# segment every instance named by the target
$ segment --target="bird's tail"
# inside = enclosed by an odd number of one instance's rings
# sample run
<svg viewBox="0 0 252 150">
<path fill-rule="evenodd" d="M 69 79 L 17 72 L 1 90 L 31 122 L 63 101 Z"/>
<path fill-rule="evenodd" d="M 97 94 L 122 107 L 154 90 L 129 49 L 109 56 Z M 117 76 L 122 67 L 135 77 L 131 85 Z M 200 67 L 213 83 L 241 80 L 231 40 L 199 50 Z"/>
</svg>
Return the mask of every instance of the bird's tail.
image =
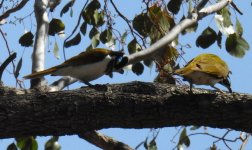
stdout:
<svg viewBox="0 0 252 150">
<path fill-rule="evenodd" d="M 29 79 L 38 78 L 46 75 L 51 74 L 57 70 L 57 68 L 55 67 L 53 67 L 42 71 L 36 72 L 29 75 L 24 76 L 23 78 L 25 79 Z"/>
</svg>

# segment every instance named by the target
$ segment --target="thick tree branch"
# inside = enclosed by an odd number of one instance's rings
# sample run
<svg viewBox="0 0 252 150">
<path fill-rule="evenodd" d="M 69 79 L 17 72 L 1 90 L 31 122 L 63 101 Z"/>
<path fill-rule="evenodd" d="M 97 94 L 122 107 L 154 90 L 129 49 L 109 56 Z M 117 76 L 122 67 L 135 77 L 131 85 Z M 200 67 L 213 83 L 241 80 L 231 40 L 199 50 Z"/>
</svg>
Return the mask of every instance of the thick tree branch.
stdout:
<svg viewBox="0 0 252 150">
<path fill-rule="evenodd" d="M 6 18 L 9 17 L 10 14 L 15 12 L 23 8 L 29 0 L 23 0 L 15 7 L 10 9 L 5 12 L 3 12 L 5 13 L 0 16 L 0 23 L 1 21 L 2 20 Z M 1 4 L 1 6 L 3 2 L 2 0 Z"/>
<path fill-rule="evenodd" d="M 235 130 L 239 130 L 247 132 L 251 132 L 252 121 L 251 117 L 252 111 L 252 96 L 238 93 L 230 94 L 217 93 L 205 90 L 194 89 L 194 94 L 189 94 L 187 87 L 181 87 L 173 85 L 153 83 L 148 83 L 134 82 L 132 83 L 96 86 L 91 88 L 89 87 L 71 91 L 65 91 L 46 93 L 24 91 L 5 88 L 0 88 L 0 138 L 4 138 L 33 135 L 41 136 L 48 135 L 57 135 L 76 134 L 80 135 L 88 131 L 97 130 L 105 128 L 113 128 L 117 127 L 124 128 L 157 128 L 184 125 L 188 125 L 207 126 L 217 128 L 230 128 Z"/>
<path fill-rule="evenodd" d="M 204 17 L 217 11 L 220 10 L 229 4 L 228 0 L 221 0 L 221 1 L 215 4 L 209 6 L 205 8 L 203 8 L 201 7 L 205 7 L 202 5 L 207 3 L 201 3 L 200 4 L 199 8 L 202 8 L 197 12 L 194 13 L 189 17 L 183 20 L 174 27 L 171 31 L 167 33 L 167 35 L 162 38 L 152 45 L 146 49 L 137 53 L 132 54 L 128 56 L 128 65 L 131 64 L 141 61 L 147 58 L 152 58 L 157 52 L 161 50 L 175 39 L 182 31 L 191 26 L 197 22 Z M 203 0 L 203 2 L 207 1 L 205 0 Z"/>
</svg>

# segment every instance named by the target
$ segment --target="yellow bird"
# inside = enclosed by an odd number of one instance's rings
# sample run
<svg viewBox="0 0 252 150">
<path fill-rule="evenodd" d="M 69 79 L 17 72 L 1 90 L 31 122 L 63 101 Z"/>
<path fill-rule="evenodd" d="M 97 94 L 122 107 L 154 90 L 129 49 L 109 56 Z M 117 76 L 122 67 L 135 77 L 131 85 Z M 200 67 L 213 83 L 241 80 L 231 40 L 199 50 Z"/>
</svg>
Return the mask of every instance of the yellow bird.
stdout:
<svg viewBox="0 0 252 150">
<path fill-rule="evenodd" d="M 83 52 L 78 55 L 71 58 L 67 60 L 63 63 L 45 70 L 33 73 L 25 76 L 22 78 L 29 79 L 37 78 L 50 74 L 53 76 L 70 76 L 79 80 L 83 82 L 88 85 L 92 85 L 89 82 L 98 78 L 105 74 L 106 74 L 112 77 L 112 73 L 114 69 L 119 62 L 119 59 L 123 57 L 124 53 L 121 51 L 113 51 L 100 48 L 96 48 L 88 51 Z"/>
<path fill-rule="evenodd" d="M 229 81 L 229 76 L 230 72 L 228 66 L 221 58 L 216 55 L 212 54 L 201 54 L 196 57 L 187 63 L 187 65 L 183 68 L 175 70 L 174 74 L 181 76 L 187 81 L 190 83 L 190 92 L 192 92 L 192 84 L 201 85 L 209 85 L 215 89 L 219 90 L 221 90 L 214 86 L 217 82 L 224 86 L 228 89 L 231 94 L 232 92 L 231 85 Z"/>
</svg>

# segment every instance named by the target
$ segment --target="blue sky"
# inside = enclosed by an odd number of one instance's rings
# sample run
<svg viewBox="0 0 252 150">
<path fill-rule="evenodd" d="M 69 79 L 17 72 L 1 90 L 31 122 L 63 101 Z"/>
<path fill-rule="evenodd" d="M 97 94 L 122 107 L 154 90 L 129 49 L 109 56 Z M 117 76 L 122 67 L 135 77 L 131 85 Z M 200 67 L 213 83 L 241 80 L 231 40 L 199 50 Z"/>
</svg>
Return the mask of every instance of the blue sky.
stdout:
<svg viewBox="0 0 252 150">
<path fill-rule="evenodd" d="M 231 77 L 232 87 L 233 91 L 252 94 L 252 70 L 250 66 L 252 63 L 252 54 L 249 50 L 242 59 L 233 57 L 226 52 L 224 39 L 222 43 L 222 49 L 219 49 L 216 43 L 207 49 L 203 50 L 195 46 L 195 41 L 198 35 L 209 25 L 217 31 L 217 28 L 213 19 L 213 14 L 205 19 L 199 22 L 199 27 L 196 33 L 191 33 L 184 36 L 180 36 L 180 42 L 183 44 L 190 44 L 193 48 L 184 49 L 186 53 L 184 57 L 187 61 L 201 53 L 213 53 L 218 55 L 227 62 L 232 73 Z M 3 31 L 7 33 L 7 39 L 9 42 L 11 50 L 16 51 L 18 55 L 16 62 L 20 59 L 24 48 L 19 45 L 18 42 L 19 37 L 24 33 L 24 30 L 30 30 L 34 33 L 36 28 L 34 19 L 32 19 L 32 24 L 29 16 L 22 24 L 0 26 Z M 150 129 L 134 130 L 136 129 L 103 129 L 101 132 L 106 134 L 124 142 L 132 147 L 134 147 L 142 141 L 149 135 L 151 137 Z M 155 68 L 150 69 L 146 68 L 144 74 L 140 76 L 138 76 L 130 72 L 130 71 L 123 75 L 115 74 L 113 79 L 105 76 L 92 82 L 93 84 L 130 82 L 135 80 L 140 81 L 152 82 L 156 75 Z M 245 0 L 239 4 L 237 0 L 236 5 L 241 9 L 244 14 L 243 16 L 237 15 L 244 28 L 244 37 L 252 47 L 252 43 L 250 38 L 252 22 L 247 18 L 251 18 L 251 4 L 250 6 L 251 1 Z M 60 138 L 60 143 L 62 146 L 62 150 L 77 150 L 81 149 L 94 150 L 99 149 L 76 136 L 65 136 Z M 177 131 L 179 127 L 177 128 L 171 127 L 173 128 L 165 128 L 161 130 L 157 140 L 159 149 L 173 149 L 176 145 L 170 141 Z M 132 18 L 141 11 L 141 1 L 114 1 L 118 5 L 118 9 L 126 16 Z M 56 65 L 64 61 L 63 59 L 62 50 L 60 53 L 61 59 L 57 60 L 52 53 L 53 46 L 56 39 L 61 51 L 63 39 L 50 37 L 47 48 L 52 51 L 51 52 L 46 53 L 46 68 Z M 73 18 L 69 18 L 69 13 L 64 15 L 62 19 L 66 26 L 66 35 L 70 34 L 76 22 L 76 19 L 81 8 L 80 7 L 84 1 L 76 1 L 76 4 L 74 5 Z M 191 139 L 192 145 L 187 149 L 195 150 L 198 146 L 202 149 L 207 149 L 211 144 L 211 138 L 204 136 L 196 136 Z M 77 46 L 73 46 L 65 50 L 68 58 L 79 53 L 87 47 L 90 42 L 88 37 L 82 37 L 82 42 Z M 32 48 L 25 48 L 23 66 L 20 73 L 20 77 L 30 73 L 31 59 Z M 33 8 L 33 1 L 29 1 L 27 6 L 22 11 L 11 16 L 23 17 L 33 11 L 29 8 Z M 6 71 L 3 76 L 5 85 L 15 86 L 15 79 Z M 1 50 L 0 61 L 1 62 L 7 58 L 8 54 L 2 38 L 0 38 L 0 45 L 3 45 Z M 207 132 L 220 135 L 226 130 L 207 128 L 207 131 L 202 128 L 198 132 Z M 124 31 L 127 27 L 122 19 L 118 19 L 116 22 L 117 30 Z M 7 145 L 14 141 L 13 139 L 7 139 L 5 140 L 0 140 L 0 149 L 6 149 Z M 50 137 L 38 137 L 39 145 L 39 150 L 43 150 L 45 141 Z M 56 11 L 55 13 L 50 14 L 50 18 L 54 17 L 58 19 L 60 11 Z M 239 136 L 239 132 L 233 132 L 230 136 L 231 138 Z M 73 88 L 77 88 L 84 85 L 76 83 L 70 87 Z M 240 142 L 231 145 L 234 149 L 238 149 Z M 48 81 L 50 82 L 54 81 L 56 77 L 47 77 Z M 218 144 L 222 150 L 227 148 L 222 143 Z M 66 1 L 63 1 L 61 6 L 57 9 L 61 10 Z M 25 81 L 26 87 L 29 88 L 29 81 Z M 246 148 L 251 147 L 251 142 Z M 126 40 L 131 41 L 130 36 Z M 184 61 L 178 61 L 183 65 Z M 11 67 L 7 69 L 11 71 Z M 178 139 L 178 135 L 174 140 Z M 231 11 L 232 15 L 235 12 Z M 209 88 L 204 86 L 203 86 L 205 88 Z"/>
</svg>

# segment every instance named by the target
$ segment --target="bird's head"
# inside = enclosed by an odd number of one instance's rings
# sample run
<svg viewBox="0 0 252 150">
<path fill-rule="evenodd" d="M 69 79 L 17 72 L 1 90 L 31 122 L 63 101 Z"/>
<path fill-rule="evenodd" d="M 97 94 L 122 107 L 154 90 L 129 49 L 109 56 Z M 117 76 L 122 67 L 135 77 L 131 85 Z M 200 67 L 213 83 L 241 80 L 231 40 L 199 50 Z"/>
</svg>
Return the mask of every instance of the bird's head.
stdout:
<svg viewBox="0 0 252 150">
<path fill-rule="evenodd" d="M 219 82 L 219 83 L 227 88 L 230 93 L 232 93 L 231 84 L 228 78 L 224 79 L 223 81 Z"/>
</svg>

